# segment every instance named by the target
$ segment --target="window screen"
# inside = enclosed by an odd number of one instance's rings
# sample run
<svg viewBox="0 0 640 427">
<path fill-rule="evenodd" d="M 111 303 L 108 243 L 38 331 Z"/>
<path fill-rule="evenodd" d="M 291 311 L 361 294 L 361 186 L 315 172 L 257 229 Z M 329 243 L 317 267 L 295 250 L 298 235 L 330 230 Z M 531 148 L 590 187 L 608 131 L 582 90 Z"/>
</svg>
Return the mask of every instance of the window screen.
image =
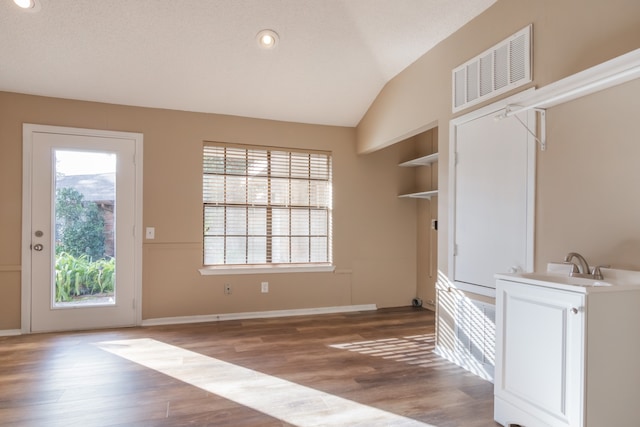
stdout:
<svg viewBox="0 0 640 427">
<path fill-rule="evenodd" d="M 210 143 L 204 143 L 203 156 L 204 265 L 310 264 L 331 262 L 331 153 L 312 151 L 295 151 L 284 149 Z"/>
</svg>

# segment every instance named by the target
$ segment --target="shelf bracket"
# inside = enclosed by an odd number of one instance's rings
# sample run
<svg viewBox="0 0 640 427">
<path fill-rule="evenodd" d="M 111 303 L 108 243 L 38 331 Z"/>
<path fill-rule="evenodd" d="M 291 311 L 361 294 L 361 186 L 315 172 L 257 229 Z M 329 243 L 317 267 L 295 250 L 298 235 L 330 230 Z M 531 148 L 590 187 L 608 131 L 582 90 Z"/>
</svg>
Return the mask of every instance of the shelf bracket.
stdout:
<svg viewBox="0 0 640 427">
<path fill-rule="evenodd" d="M 540 145 L 540 150 L 545 152 L 546 148 L 546 110 L 541 108 L 532 108 L 535 112 L 539 114 L 540 120 L 540 137 L 533 131 L 516 115 L 520 110 L 512 110 L 513 105 L 507 105 L 502 113 L 495 116 L 495 120 L 499 121 L 500 120 L 510 117 L 515 117 L 520 124 L 527 130 Z"/>
</svg>

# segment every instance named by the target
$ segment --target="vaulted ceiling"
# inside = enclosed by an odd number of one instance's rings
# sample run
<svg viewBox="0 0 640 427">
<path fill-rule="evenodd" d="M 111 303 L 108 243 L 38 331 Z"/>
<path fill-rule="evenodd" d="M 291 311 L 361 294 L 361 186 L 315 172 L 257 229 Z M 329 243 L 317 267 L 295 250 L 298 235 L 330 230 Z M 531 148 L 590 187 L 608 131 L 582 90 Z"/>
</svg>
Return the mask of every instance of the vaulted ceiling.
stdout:
<svg viewBox="0 0 640 427">
<path fill-rule="evenodd" d="M 23 11 L 10 0 L 0 0 L 0 90 L 14 92 L 129 105 L 234 115 L 297 122 L 345 126 L 356 126 L 384 85 L 414 61 L 487 8 L 497 0 L 37 0 L 37 11 Z M 255 36 L 262 29 L 272 29 L 280 36 L 276 48 L 269 50 L 260 49 Z"/>
</svg>

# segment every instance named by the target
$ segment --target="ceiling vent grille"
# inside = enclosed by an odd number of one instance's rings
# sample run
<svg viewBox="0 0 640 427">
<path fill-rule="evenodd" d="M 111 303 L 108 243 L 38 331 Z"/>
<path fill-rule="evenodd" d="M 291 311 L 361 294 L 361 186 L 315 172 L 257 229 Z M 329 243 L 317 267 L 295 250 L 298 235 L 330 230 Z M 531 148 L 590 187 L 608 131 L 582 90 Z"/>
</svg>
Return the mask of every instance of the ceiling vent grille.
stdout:
<svg viewBox="0 0 640 427">
<path fill-rule="evenodd" d="M 531 36 L 532 26 L 530 25 L 474 58 L 456 68 L 452 71 L 453 89 L 453 113 L 471 106 L 532 81 Z"/>
</svg>

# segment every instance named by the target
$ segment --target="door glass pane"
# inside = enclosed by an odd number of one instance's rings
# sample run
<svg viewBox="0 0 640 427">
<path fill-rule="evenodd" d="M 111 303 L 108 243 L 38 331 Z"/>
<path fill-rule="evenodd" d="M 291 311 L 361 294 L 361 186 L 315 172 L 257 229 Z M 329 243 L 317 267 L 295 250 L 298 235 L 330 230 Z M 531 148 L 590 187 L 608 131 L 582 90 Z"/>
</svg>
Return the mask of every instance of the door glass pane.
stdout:
<svg viewBox="0 0 640 427">
<path fill-rule="evenodd" d="M 54 234 L 55 258 L 55 273 L 53 283 L 52 302 L 53 308 L 64 308 L 94 305 L 114 305 L 116 281 L 115 224 L 116 219 L 115 198 L 116 155 L 112 153 L 63 150 L 55 150 L 55 197 L 54 210 L 55 230 Z"/>
</svg>

